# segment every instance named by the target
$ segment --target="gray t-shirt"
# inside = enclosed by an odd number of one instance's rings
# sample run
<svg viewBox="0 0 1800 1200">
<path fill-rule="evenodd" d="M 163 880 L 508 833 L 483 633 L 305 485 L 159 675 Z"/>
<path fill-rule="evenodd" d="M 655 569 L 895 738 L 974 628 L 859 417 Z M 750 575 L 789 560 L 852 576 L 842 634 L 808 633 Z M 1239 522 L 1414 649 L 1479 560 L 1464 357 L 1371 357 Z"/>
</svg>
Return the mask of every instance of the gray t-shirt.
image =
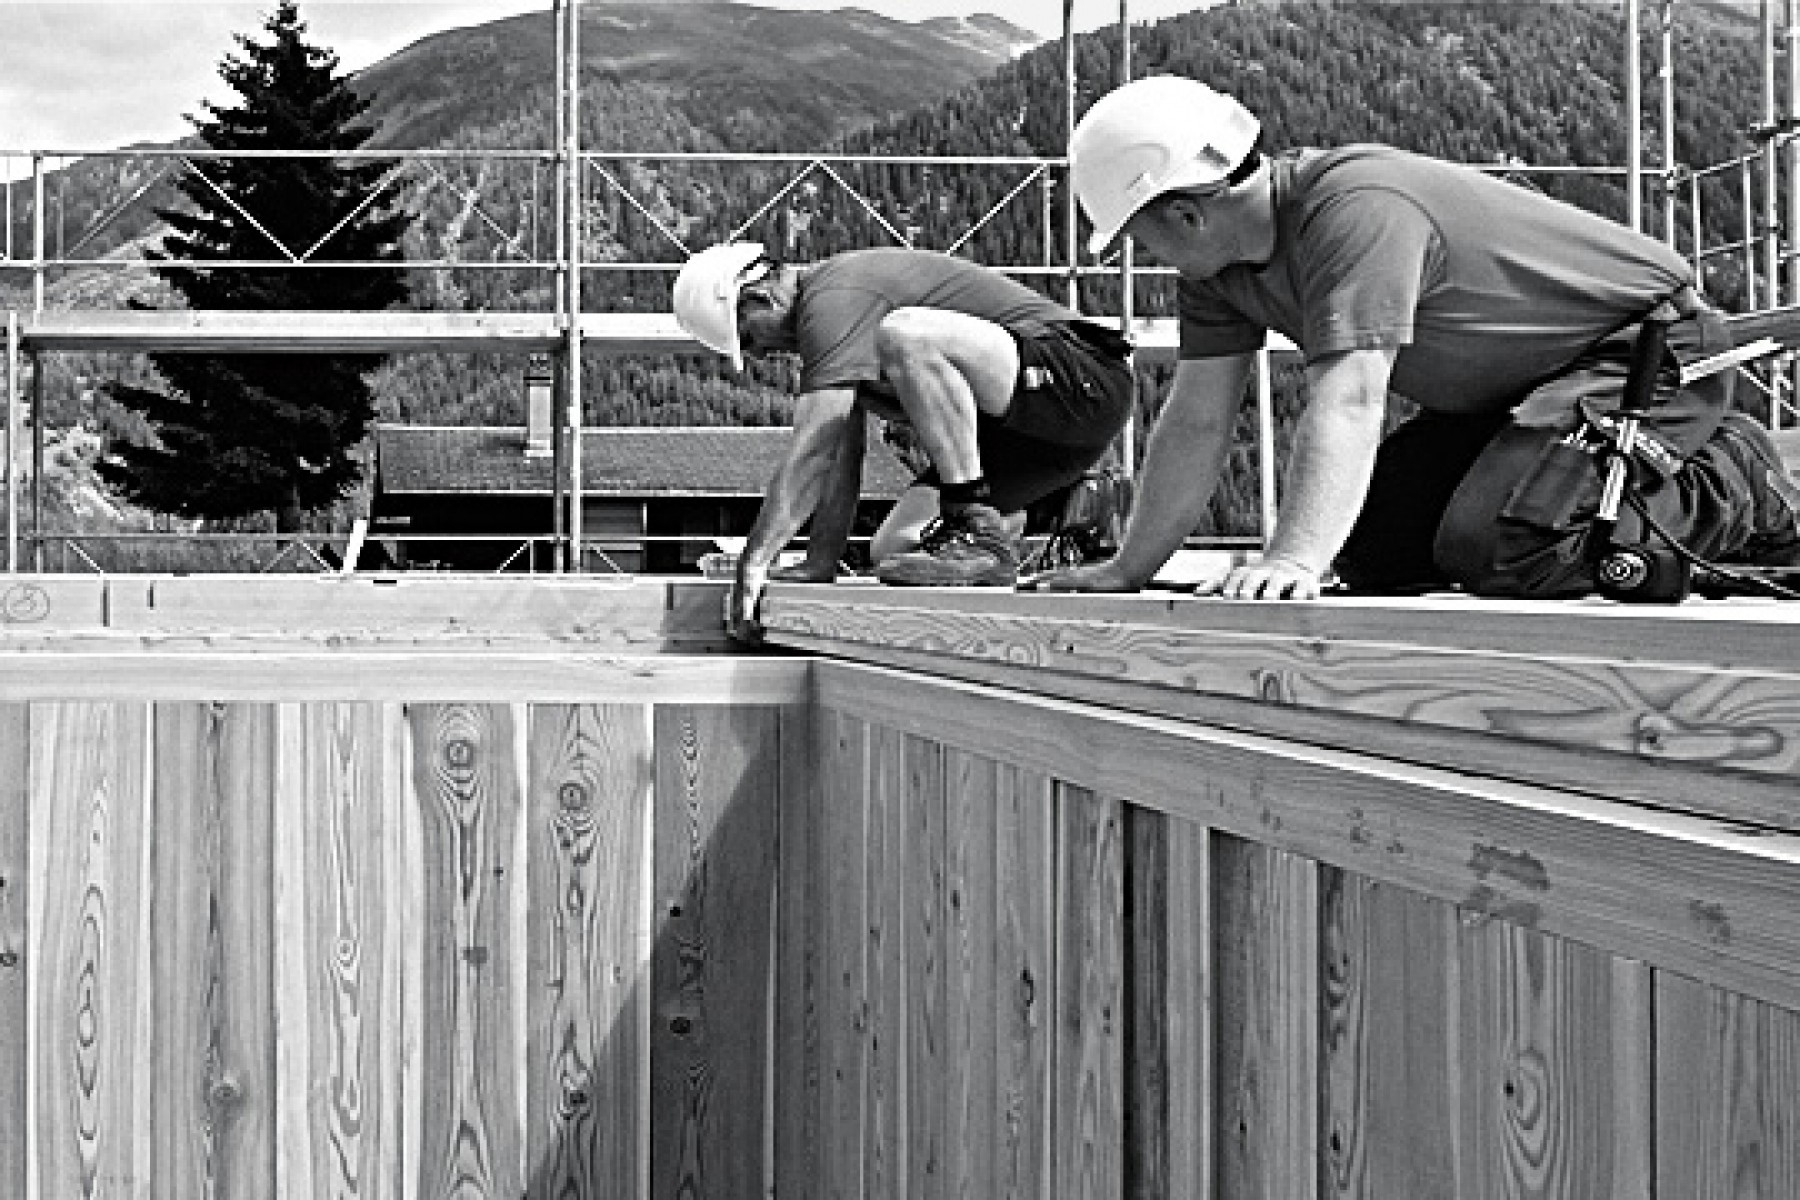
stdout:
<svg viewBox="0 0 1800 1200">
<path fill-rule="evenodd" d="M 960 258 L 936 252 L 892 247 L 847 252 L 828 258 L 803 273 L 795 302 L 796 347 L 802 362 L 801 391 L 811 391 L 880 381 L 875 335 L 881 320 L 894 309 L 918 306 L 950 311 L 982 318 L 1013 330 L 1025 323 L 1056 323 L 1075 319 L 1075 313 L 1020 283 Z"/>
<path fill-rule="evenodd" d="M 1391 388 L 1427 409 L 1449 413 L 1495 411 L 1515 405 L 1532 386 L 1562 373 L 1594 341 L 1640 317 L 1693 279 L 1688 264 L 1665 245 L 1614 222 L 1476 170 L 1382 146 L 1354 145 L 1326 151 L 1306 150 L 1283 155 L 1273 161 L 1277 229 L 1274 255 L 1264 266 L 1234 265 L 1210 280 L 1183 279 L 1178 286 L 1182 358 L 1201 358 L 1246 352 L 1261 344 L 1264 330 L 1275 329 L 1299 345 L 1309 361 L 1354 349 L 1397 348 Z"/>
</svg>

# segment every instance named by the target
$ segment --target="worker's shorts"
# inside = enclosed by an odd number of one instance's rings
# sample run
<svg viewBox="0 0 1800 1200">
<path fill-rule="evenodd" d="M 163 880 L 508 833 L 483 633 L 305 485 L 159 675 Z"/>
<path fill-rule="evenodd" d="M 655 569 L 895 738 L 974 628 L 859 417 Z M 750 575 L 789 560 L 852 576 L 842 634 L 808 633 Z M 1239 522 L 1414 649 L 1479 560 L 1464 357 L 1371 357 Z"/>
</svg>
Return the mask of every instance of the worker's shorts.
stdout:
<svg viewBox="0 0 1800 1200">
<path fill-rule="evenodd" d="M 1366 504 L 1334 568 L 1353 591 L 1414 591 L 1456 586 L 1483 595 L 1541 597 L 1582 595 L 1594 590 L 1594 520 L 1601 495 L 1605 457 L 1586 453 L 1565 440 L 1593 415 L 1607 416 L 1617 408 L 1638 327 L 1634 325 L 1598 343 L 1564 375 L 1535 389 L 1510 411 L 1476 416 L 1424 412 L 1394 430 L 1381 444 Z M 1698 555 L 1729 560 L 1754 533 L 1755 500 L 1746 487 L 1741 417 L 1726 423 L 1735 372 L 1726 369 L 1686 387 L 1661 386 L 1644 428 L 1666 452 L 1666 470 L 1638 469 L 1638 494 L 1659 524 Z M 1715 313 L 1704 311 L 1670 326 L 1668 349 L 1678 363 L 1728 350 L 1731 336 Z M 1612 540 L 1624 544 L 1644 543 L 1648 535 L 1637 512 L 1623 505 Z"/>
<path fill-rule="evenodd" d="M 1003 512 L 1018 512 L 1074 483 L 1103 458 L 1131 415 L 1134 391 L 1129 341 L 1112 329 L 1092 321 L 1024 325 L 1010 329 L 1018 349 L 1019 371 L 1010 408 L 1003 416 L 978 416 L 978 449 L 994 507 Z M 940 484 L 934 467 L 917 476 L 915 484 L 935 488 Z"/>
</svg>

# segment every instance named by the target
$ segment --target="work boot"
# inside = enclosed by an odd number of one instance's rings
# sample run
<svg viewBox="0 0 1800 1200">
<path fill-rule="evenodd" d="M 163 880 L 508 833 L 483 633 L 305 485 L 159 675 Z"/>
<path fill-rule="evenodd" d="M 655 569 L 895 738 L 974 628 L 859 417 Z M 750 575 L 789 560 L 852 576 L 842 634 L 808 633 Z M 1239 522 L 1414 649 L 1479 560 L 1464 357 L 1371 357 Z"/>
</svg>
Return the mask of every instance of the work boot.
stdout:
<svg viewBox="0 0 1800 1200">
<path fill-rule="evenodd" d="M 1011 587 L 1016 584 L 1019 564 L 1018 540 L 1011 535 L 1003 515 L 989 505 L 971 504 L 945 514 L 926 529 L 917 550 L 894 555 L 879 564 L 875 573 L 882 583 L 893 586 L 978 586 Z"/>
<path fill-rule="evenodd" d="M 1740 413 L 1727 414 L 1715 439 L 1726 446 L 1747 480 L 1754 511 L 1753 531 L 1741 549 L 1730 556 L 1733 560 L 1761 566 L 1800 566 L 1800 491 L 1787 472 L 1779 454 L 1762 425 Z"/>
</svg>

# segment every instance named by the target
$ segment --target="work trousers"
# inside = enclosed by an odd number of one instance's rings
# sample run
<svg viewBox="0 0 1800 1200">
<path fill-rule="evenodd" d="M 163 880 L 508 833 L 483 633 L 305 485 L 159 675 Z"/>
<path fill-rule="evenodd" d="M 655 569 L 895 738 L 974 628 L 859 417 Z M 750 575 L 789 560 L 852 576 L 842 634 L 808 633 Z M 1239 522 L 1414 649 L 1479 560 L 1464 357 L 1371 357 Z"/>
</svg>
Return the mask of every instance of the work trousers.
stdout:
<svg viewBox="0 0 1800 1200">
<path fill-rule="evenodd" d="M 1604 421 L 1618 408 L 1637 325 L 1601 341 L 1566 374 L 1534 390 L 1509 411 L 1483 416 L 1425 411 L 1394 430 L 1380 446 L 1367 502 L 1335 566 L 1340 579 L 1354 591 L 1395 593 L 1458 587 L 1480 595 L 1548 598 L 1582 595 L 1595 590 L 1596 528 L 1606 457 L 1579 449 L 1570 438 L 1594 417 Z M 1678 364 L 1730 348 L 1730 335 L 1717 315 L 1706 310 L 1671 325 L 1664 371 L 1644 427 L 1662 459 L 1634 465 L 1633 488 L 1657 524 L 1696 554 L 1717 561 L 1746 561 L 1770 506 L 1758 496 L 1767 489 L 1762 466 L 1772 454 L 1760 426 L 1730 410 L 1734 372 L 1726 370 L 1681 388 Z M 1608 540 L 1615 544 L 1643 544 L 1656 537 L 1628 504 Z"/>
</svg>

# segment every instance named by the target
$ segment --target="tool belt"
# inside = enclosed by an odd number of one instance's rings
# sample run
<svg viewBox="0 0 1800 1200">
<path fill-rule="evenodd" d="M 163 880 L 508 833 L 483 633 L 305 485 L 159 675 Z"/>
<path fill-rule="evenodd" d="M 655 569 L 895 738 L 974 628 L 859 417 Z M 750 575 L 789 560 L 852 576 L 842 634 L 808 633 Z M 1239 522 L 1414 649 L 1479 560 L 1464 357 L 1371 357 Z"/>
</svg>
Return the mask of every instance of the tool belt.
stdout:
<svg viewBox="0 0 1800 1200">
<path fill-rule="evenodd" d="M 1588 591 L 1589 576 L 1578 568 L 1590 549 L 1585 539 L 1600 504 L 1602 452 L 1616 441 L 1626 378 L 1641 321 L 1602 338 L 1563 375 L 1533 390 L 1480 454 L 1453 495 L 1437 531 L 1432 553 L 1440 569 L 1466 589 L 1488 595 L 1544 596 Z M 1684 304 L 1657 316 L 1673 317 L 1651 399 L 1639 416 L 1632 456 L 1642 488 L 1652 491 L 1679 472 L 1688 459 L 1711 439 L 1730 406 L 1735 372 L 1721 371 L 1683 387 L 1681 366 L 1731 348 L 1731 337 L 1720 315 L 1698 303 L 1689 291 Z M 1636 512 L 1622 511 L 1612 538 L 1623 543 L 1643 540 Z"/>
</svg>

